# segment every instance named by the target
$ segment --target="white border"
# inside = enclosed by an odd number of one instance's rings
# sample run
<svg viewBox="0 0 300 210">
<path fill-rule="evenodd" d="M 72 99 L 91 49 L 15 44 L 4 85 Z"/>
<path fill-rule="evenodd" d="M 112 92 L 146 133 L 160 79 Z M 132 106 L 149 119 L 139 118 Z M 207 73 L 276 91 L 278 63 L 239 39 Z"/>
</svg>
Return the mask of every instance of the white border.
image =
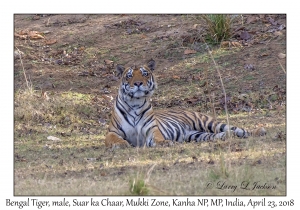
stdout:
<svg viewBox="0 0 300 210">
<path fill-rule="evenodd" d="M 55 0 L 49 1 L 19 1 L 15 0 L 2 5 L 1 18 L 1 46 L 0 55 L 1 61 L 1 89 L 1 117 L 0 125 L 1 135 L 1 154 L 0 158 L 1 164 L 1 185 L 0 205 L 1 209 L 10 209 L 5 204 L 5 199 L 24 200 L 26 197 L 13 197 L 13 14 L 18 13 L 110 13 L 114 14 L 117 13 L 176 13 L 180 14 L 187 13 L 233 13 L 237 14 L 246 13 L 287 13 L 287 80 L 288 84 L 287 89 L 287 158 L 287 185 L 287 197 L 270 197 L 274 200 L 284 200 L 295 199 L 297 204 L 293 207 L 299 206 L 299 200 L 296 192 L 300 190 L 298 177 L 299 173 L 298 157 L 299 141 L 297 137 L 297 133 L 300 129 L 296 119 L 300 116 L 299 111 L 298 98 L 300 95 L 297 85 L 299 81 L 299 49 L 299 13 L 297 10 L 298 6 L 296 3 L 270 0 L 266 1 L 253 0 L 244 2 L 239 0 L 231 1 L 216 0 L 212 1 L 159 1 L 155 0 L 149 1 L 85 1 L 81 2 L 77 1 L 59 1 Z M 56 197 L 41 197 L 42 200 L 56 200 Z M 248 197 L 239 197 L 243 200 L 248 200 Z M 233 199 L 232 197 L 216 197 L 219 198 L 226 198 Z M 66 197 L 70 200 L 74 199 L 71 197 Z M 258 200 L 260 197 L 253 197 Z M 229 209 L 229 206 L 222 209 Z M 165 197 L 167 201 L 170 197 Z M 125 198 L 120 197 L 121 200 Z"/>
</svg>

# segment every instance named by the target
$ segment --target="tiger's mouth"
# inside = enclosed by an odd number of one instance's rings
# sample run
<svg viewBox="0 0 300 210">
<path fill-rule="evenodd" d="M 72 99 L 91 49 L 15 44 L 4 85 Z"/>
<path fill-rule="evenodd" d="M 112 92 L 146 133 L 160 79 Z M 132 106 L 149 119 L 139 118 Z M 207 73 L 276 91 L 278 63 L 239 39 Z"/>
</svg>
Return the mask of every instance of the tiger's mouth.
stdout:
<svg viewBox="0 0 300 210">
<path fill-rule="evenodd" d="M 134 86 L 135 87 L 131 87 L 128 85 L 126 86 L 125 87 L 124 92 L 122 93 L 124 93 L 131 97 L 131 98 L 135 98 L 150 97 L 151 95 L 151 90 L 146 86 L 142 86 L 138 87 Z"/>
<path fill-rule="evenodd" d="M 144 97 L 148 97 L 150 92 L 147 90 L 139 90 L 135 91 L 131 91 L 133 92 L 130 91 L 128 94 L 131 98 L 135 98 L 138 99 Z"/>
</svg>

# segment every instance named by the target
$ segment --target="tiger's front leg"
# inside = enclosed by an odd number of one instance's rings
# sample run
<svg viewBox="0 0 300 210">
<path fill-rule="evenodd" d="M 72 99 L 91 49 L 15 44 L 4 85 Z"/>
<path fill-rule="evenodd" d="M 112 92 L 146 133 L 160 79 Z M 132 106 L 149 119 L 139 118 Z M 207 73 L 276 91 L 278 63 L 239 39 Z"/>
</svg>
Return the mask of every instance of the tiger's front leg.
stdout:
<svg viewBox="0 0 300 210">
<path fill-rule="evenodd" d="M 149 148 L 150 147 L 158 145 L 163 145 L 166 141 L 164 137 L 160 131 L 156 126 L 151 132 L 151 135 L 147 135 L 146 140 L 147 138 L 146 143 L 146 144 Z"/>
<path fill-rule="evenodd" d="M 106 135 L 105 142 L 105 146 L 108 147 L 112 148 L 114 147 L 121 148 L 130 147 L 130 144 L 125 140 L 121 137 L 115 133 L 114 132 L 110 132 Z"/>
</svg>

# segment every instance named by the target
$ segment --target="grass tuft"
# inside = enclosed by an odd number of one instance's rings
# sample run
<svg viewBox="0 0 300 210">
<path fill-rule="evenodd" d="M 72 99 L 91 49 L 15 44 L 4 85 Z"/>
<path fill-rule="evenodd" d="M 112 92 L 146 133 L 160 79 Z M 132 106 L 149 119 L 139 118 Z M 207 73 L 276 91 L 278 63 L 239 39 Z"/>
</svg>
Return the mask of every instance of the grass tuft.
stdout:
<svg viewBox="0 0 300 210">
<path fill-rule="evenodd" d="M 140 178 L 141 179 L 134 179 L 130 180 L 130 193 L 133 195 L 141 195 L 139 196 L 149 195 L 150 191 L 150 190 L 147 186 L 145 180 Z"/>
<path fill-rule="evenodd" d="M 227 40 L 231 37 L 232 33 L 231 27 L 233 18 L 231 15 L 217 14 L 207 14 L 200 17 L 206 22 L 208 29 L 207 37 L 206 38 L 209 43 L 216 44 L 221 42 L 222 41 Z"/>
</svg>

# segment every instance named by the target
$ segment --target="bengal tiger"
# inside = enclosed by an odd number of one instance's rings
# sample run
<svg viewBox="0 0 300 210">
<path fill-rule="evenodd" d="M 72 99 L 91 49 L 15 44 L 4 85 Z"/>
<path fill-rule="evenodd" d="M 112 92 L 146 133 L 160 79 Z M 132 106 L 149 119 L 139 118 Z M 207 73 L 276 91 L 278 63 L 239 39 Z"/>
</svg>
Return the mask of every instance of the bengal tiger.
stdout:
<svg viewBox="0 0 300 210">
<path fill-rule="evenodd" d="M 147 64 L 139 67 L 135 65 L 127 68 L 117 64 L 116 70 L 121 76 L 121 81 L 114 105 L 110 122 L 105 140 L 106 147 L 143 146 L 151 147 L 166 142 L 167 140 L 175 142 L 208 141 L 219 139 L 225 140 L 229 132 L 241 138 L 246 138 L 250 136 L 258 136 L 266 134 L 265 128 L 261 128 L 251 131 L 217 122 L 213 118 L 202 113 L 184 110 L 175 110 L 171 109 L 162 111 L 154 111 L 150 100 L 157 86 L 153 73 L 156 65 L 152 58 Z"/>
</svg>

